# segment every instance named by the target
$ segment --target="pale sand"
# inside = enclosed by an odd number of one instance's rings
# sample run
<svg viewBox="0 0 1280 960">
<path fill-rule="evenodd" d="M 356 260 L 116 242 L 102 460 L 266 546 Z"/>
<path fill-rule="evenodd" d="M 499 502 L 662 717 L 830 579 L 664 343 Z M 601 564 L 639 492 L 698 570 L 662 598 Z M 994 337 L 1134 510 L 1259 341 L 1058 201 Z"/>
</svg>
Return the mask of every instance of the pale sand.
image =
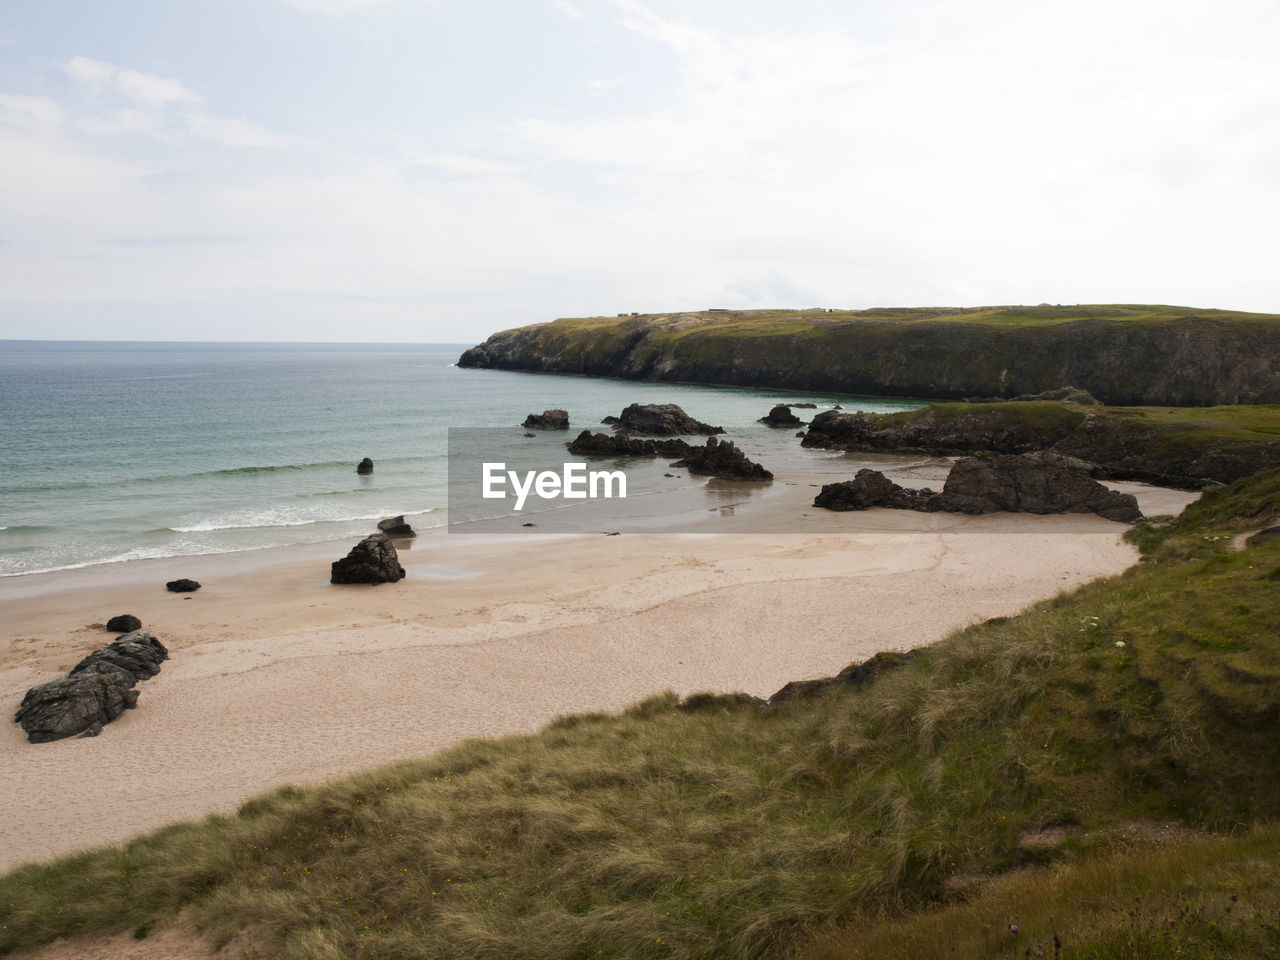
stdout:
<svg viewBox="0 0 1280 960">
<path fill-rule="evenodd" d="M 234 811 L 244 800 L 275 785 L 312 783 L 394 760 L 428 755 L 465 738 L 534 731 L 559 714 L 618 709 L 656 692 L 741 691 L 766 697 L 790 680 L 828 675 L 881 649 L 903 649 L 936 641 L 957 627 L 988 617 L 1015 613 L 1029 603 L 1132 564 L 1136 552 L 1119 540 L 1124 527 L 1092 516 L 965 518 L 878 510 L 836 515 L 809 507 L 813 491 L 803 482 L 780 491 L 751 519 L 762 534 L 470 537 L 444 533 L 421 538 L 402 556 L 409 578 L 393 586 L 339 587 L 327 583 L 328 562 L 345 552 L 346 543 L 233 556 L 152 561 L 0 580 L 0 700 L 12 711 L 28 687 L 57 677 L 111 636 L 97 625 L 117 613 L 133 612 L 172 652 L 158 677 L 141 683 L 139 703 L 96 737 L 32 745 L 13 722 L 0 729 L 0 868 L 123 839 L 174 821 Z M 1176 513 L 1193 495 L 1129 485 L 1149 513 Z M 178 576 L 196 577 L 205 587 L 190 598 L 165 592 L 163 582 Z"/>
</svg>

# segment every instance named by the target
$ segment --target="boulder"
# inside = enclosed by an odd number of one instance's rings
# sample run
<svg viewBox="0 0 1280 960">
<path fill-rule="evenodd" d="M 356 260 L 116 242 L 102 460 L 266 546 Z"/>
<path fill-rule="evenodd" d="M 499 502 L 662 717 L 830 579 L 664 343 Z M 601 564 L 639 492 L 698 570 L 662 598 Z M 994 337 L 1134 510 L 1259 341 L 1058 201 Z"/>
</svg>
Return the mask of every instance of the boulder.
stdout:
<svg viewBox="0 0 1280 960">
<path fill-rule="evenodd" d="M 130 614 L 126 614 L 113 617 L 107 621 L 106 626 L 107 631 L 123 634 L 133 632 L 141 629 L 142 624 L 139 618 Z"/>
<path fill-rule="evenodd" d="M 814 501 L 815 506 L 836 511 L 856 511 L 878 506 L 901 509 L 912 509 L 928 512 L 942 509 L 937 493 L 927 488 L 920 490 L 902 487 L 875 470 L 864 468 L 859 471 L 854 480 L 824 485 Z"/>
<path fill-rule="evenodd" d="M 703 447 L 694 447 L 692 453 L 671 465 L 675 467 L 686 467 L 691 475 L 709 475 L 723 479 L 765 481 L 773 479 L 773 474 L 759 464 L 752 461 L 730 441 L 720 441 L 714 436 L 710 436 Z"/>
<path fill-rule="evenodd" d="M 120 637 L 108 646 L 94 651 L 83 659 L 70 671 L 69 676 L 73 677 L 81 673 L 97 669 L 99 665 L 106 665 L 120 669 L 130 676 L 130 687 L 134 682 L 150 678 L 159 673 L 161 663 L 168 658 L 168 651 L 162 643 L 147 632 L 136 631 Z"/>
<path fill-rule="evenodd" d="M 373 460 L 365 456 L 358 464 L 356 470 L 357 474 L 363 475 L 372 473 L 374 468 Z"/>
<path fill-rule="evenodd" d="M 567 411 L 563 409 L 547 409 L 541 415 L 530 413 L 521 426 L 531 429 L 569 429 L 569 417 Z"/>
<path fill-rule="evenodd" d="M 90 731 L 95 733 L 126 710 L 135 706 L 138 694 L 129 675 L 123 670 L 104 664 L 75 675 L 36 686 L 28 690 L 15 714 L 15 721 L 21 725 L 31 743 L 54 741 Z"/>
<path fill-rule="evenodd" d="M 201 584 L 191 579 L 183 578 L 166 582 L 166 589 L 171 592 L 182 593 L 187 593 L 194 592 L 201 588 Z"/>
<path fill-rule="evenodd" d="M 712 435 L 723 433 L 723 428 L 708 425 L 689 416 L 676 404 L 632 404 L 625 408 L 614 427 L 615 432 L 636 434 L 647 436 Z"/>
<path fill-rule="evenodd" d="M 377 525 L 378 529 L 390 537 L 400 539 L 414 538 L 417 534 L 401 515 L 393 517 L 380 520 Z"/>
<path fill-rule="evenodd" d="M 386 534 L 381 532 L 368 536 L 354 547 L 345 558 L 333 562 L 331 568 L 331 584 L 377 584 L 387 582 L 396 582 L 405 577 L 405 572 L 399 562 L 396 549 Z"/>
<path fill-rule="evenodd" d="M 623 435 L 608 435 L 584 430 L 566 446 L 570 453 L 582 455 L 615 456 L 681 457 L 689 454 L 698 448 L 681 439 L 640 439 Z"/>
<path fill-rule="evenodd" d="M 773 407 L 767 415 L 757 421 L 772 427 L 791 427 L 800 426 L 805 423 L 792 413 L 789 405 L 779 404 Z"/>
</svg>

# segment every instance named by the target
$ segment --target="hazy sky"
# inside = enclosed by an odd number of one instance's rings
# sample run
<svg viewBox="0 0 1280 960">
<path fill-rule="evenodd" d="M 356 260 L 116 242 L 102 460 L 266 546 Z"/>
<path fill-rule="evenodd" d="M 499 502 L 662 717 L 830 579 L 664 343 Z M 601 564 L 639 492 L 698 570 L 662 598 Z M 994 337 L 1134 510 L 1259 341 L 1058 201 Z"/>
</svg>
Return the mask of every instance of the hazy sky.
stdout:
<svg viewBox="0 0 1280 960">
<path fill-rule="evenodd" d="M 1280 4 L 1273 0 L 786 0 L 10 0 L 0 7 L 0 338 L 478 341 L 497 329 L 565 316 L 720 307 L 1156 302 L 1280 312 Z"/>
</svg>

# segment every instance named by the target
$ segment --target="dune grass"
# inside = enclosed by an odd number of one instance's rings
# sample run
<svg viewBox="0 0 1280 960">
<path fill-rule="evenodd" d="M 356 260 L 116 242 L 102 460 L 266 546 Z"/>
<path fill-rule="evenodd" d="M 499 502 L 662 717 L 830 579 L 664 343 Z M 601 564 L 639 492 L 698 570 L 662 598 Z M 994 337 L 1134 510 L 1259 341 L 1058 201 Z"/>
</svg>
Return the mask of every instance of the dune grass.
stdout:
<svg viewBox="0 0 1280 960">
<path fill-rule="evenodd" d="M 125 845 L 16 870 L 0 880 L 0 952 L 79 933 L 151 929 L 179 912 L 218 944 L 249 931 L 270 956 L 289 958 L 786 957 L 807 948 L 865 955 L 839 936 L 851 929 L 892 931 L 923 923 L 968 882 L 983 890 L 1019 868 L 1048 872 L 1065 859 L 1101 872 L 1062 882 L 1077 893 L 1025 892 L 1025 925 L 1039 937 L 1065 905 L 1089 902 L 1131 866 L 1113 854 L 1127 824 L 1168 821 L 1202 833 L 1247 831 L 1280 815 L 1280 540 L 1233 550 L 1234 535 L 1273 509 L 1280 473 L 1271 472 L 1214 492 L 1177 521 L 1135 530 L 1146 559 L 1127 572 L 956 634 L 866 688 L 765 710 L 744 696 L 651 697 L 619 715 L 565 716 L 536 735 L 466 743 L 430 759 L 401 763 L 312 788 L 283 788 L 248 801 L 236 815 L 171 827 Z M 1155 903 L 1166 913 L 1190 890 L 1216 889 L 1218 873 L 1174 866 Z M 954 923 L 973 938 L 991 922 L 980 895 Z M 1219 901 L 1187 900 L 1187 924 L 1218 922 Z M 1246 842 L 1265 853 L 1279 841 L 1265 829 Z M 1258 907 L 1270 909 L 1275 879 L 1268 872 Z M 1240 935 L 1265 943 L 1266 930 L 1255 924 Z"/>
</svg>

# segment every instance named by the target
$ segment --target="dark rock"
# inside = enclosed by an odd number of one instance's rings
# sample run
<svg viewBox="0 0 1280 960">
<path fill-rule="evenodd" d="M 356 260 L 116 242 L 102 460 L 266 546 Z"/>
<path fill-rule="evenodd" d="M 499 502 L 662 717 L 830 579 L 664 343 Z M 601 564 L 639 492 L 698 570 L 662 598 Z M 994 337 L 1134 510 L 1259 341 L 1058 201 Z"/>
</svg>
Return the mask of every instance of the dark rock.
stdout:
<svg viewBox="0 0 1280 960">
<path fill-rule="evenodd" d="M 69 673 L 71 677 L 105 667 L 118 669 L 129 674 L 131 687 L 134 682 L 150 678 L 159 673 L 161 663 L 168 658 L 168 651 L 161 642 L 146 632 L 136 631 L 120 637 L 108 646 L 94 651 L 79 662 Z"/>
<path fill-rule="evenodd" d="M 607 425 L 615 425 L 620 422 L 619 418 L 609 415 L 602 418 L 601 423 Z"/>
<path fill-rule="evenodd" d="M 803 431 L 795 433 L 795 437 L 798 438 L 803 439 L 807 434 Z"/>
<path fill-rule="evenodd" d="M 563 409 L 547 409 L 540 415 L 530 413 L 521 426 L 531 429 L 568 429 L 570 424 L 567 411 Z"/>
<path fill-rule="evenodd" d="M 390 537 L 400 539 L 406 539 L 415 537 L 416 533 L 409 524 L 405 522 L 403 515 L 393 517 L 380 520 L 377 525 L 378 529 Z"/>
<path fill-rule="evenodd" d="M 619 456 L 678 457 L 688 455 L 697 448 L 682 439 L 639 439 L 623 435 L 608 435 L 585 430 L 566 446 L 570 453 L 605 456 Z"/>
<path fill-rule="evenodd" d="M 187 593 L 194 592 L 200 589 L 201 585 L 199 582 L 185 578 L 181 578 L 166 583 L 166 589 L 171 592 L 180 593 Z"/>
<path fill-rule="evenodd" d="M 801 403 L 795 403 L 787 405 L 791 408 L 800 409 L 817 409 L 817 403 L 807 402 L 803 402 Z"/>
<path fill-rule="evenodd" d="M 106 622 L 106 630 L 110 632 L 121 633 L 129 633 L 141 629 L 142 623 L 138 617 L 128 614 L 113 617 Z"/>
<path fill-rule="evenodd" d="M 773 407 L 767 415 L 757 421 L 772 427 L 793 427 L 803 425 L 804 421 L 794 415 L 788 405 L 778 404 Z"/>
<path fill-rule="evenodd" d="M 616 432 L 653 436 L 712 435 L 723 433 L 723 428 L 708 425 L 689 416 L 676 404 L 632 404 L 624 409 L 614 428 Z"/>
<path fill-rule="evenodd" d="M 526 522 L 521 525 L 524 527 L 535 527 L 536 525 L 535 523 L 531 522 Z"/>
<path fill-rule="evenodd" d="M 345 558 L 333 562 L 331 568 L 331 584 L 377 584 L 387 582 L 396 582 L 405 577 L 405 572 L 399 562 L 395 547 L 385 533 L 380 532 L 367 537 L 355 546 Z"/>
<path fill-rule="evenodd" d="M 522 434 L 526 438 L 533 438 L 537 435 L 531 432 L 530 432 L 526 432 Z"/>
<path fill-rule="evenodd" d="M 703 447 L 694 447 L 692 452 L 683 459 L 672 464 L 673 467 L 686 467 L 691 475 L 711 475 L 722 479 L 764 481 L 773 479 L 773 474 L 759 464 L 750 460 L 730 441 L 720 441 L 712 435 Z"/>
<path fill-rule="evenodd" d="M 1111 520 L 1129 523 L 1142 519 L 1135 497 L 1108 489 L 1089 476 L 1089 464 L 1049 451 L 1023 455 L 993 455 L 963 458 L 955 463 L 941 493 L 903 488 L 874 470 L 861 470 L 853 481 L 824 485 L 813 505 L 834 510 L 858 510 L 876 506 L 932 512 L 937 511 L 977 514 L 1007 511 L 1039 514 L 1092 512 Z"/>
<path fill-rule="evenodd" d="M 367 457 L 361 460 L 357 466 L 356 471 L 359 474 L 372 474 L 374 467 L 373 461 Z"/>
<path fill-rule="evenodd" d="M 121 670 L 108 667 L 100 672 L 91 670 L 36 686 L 28 690 L 15 714 L 15 722 L 20 724 L 31 743 L 47 742 L 74 736 L 114 720 L 125 710 L 135 705 L 138 695 L 128 674 Z"/>
</svg>

